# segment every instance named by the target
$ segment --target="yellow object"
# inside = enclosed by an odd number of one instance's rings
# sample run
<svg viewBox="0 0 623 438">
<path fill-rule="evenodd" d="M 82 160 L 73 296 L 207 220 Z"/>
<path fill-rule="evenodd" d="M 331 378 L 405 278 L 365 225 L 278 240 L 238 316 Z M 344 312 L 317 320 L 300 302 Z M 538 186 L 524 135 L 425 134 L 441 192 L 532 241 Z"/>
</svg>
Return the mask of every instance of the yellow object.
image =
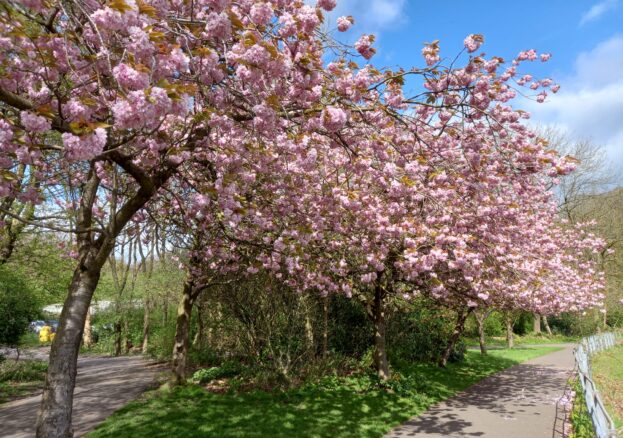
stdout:
<svg viewBox="0 0 623 438">
<path fill-rule="evenodd" d="M 47 325 L 45 325 L 40 329 L 39 334 L 39 341 L 42 343 L 50 342 L 53 338 L 52 328 Z"/>
</svg>

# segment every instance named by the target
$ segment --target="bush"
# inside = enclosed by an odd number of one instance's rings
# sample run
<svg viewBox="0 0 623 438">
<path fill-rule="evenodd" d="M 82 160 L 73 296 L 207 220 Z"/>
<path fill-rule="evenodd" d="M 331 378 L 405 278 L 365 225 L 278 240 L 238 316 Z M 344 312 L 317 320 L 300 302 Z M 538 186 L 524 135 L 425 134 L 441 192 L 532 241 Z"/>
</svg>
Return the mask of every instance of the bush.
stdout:
<svg viewBox="0 0 623 438">
<path fill-rule="evenodd" d="M 30 322 L 39 316 L 39 304 L 35 295 L 25 282 L 12 271 L 4 266 L 0 267 L 0 316 L 0 344 L 15 346 L 19 344 L 20 337 L 26 333 Z"/>
<path fill-rule="evenodd" d="M 419 300 L 406 311 L 396 312 L 389 318 L 387 338 L 389 359 L 393 360 L 413 362 L 437 362 L 448 343 L 455 326 L 455 313 L 447 309 L 436 307 L 426 300 Z M 448 361 L 452 362 L 459 362 L 463 360 L 466 349 L 464 343 L 460 342 L 455 345 Z"/>
<path fill-rule="evenodd" d="M 328 340 L 330 350 L 339 355 L 362 358 L 374 341 L 372 325 L 363 306 L 359 301 L 347 298 L 341 295 L 331 295 L 329 303 L 329 313 L 328 317 L 329 321 Z"/>
<path fill-rule="evenodd" d="M 232 377 L 236 376 L 242 372 L 243 368 L 238 362 L 228 361 L 219 367 L 204 368 L 197 371 L 193 374 L 192 380 L 199 383 L 204 384 L 216 379 Z"/>
</svg>

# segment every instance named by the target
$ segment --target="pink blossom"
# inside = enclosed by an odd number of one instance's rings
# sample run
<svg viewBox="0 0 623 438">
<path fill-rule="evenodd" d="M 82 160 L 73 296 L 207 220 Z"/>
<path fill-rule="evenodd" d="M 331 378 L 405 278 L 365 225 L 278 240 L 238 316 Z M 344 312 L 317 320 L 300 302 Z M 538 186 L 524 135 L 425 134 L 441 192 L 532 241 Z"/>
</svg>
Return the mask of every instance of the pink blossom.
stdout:
<svg viewBox="0 0 623 438">
<path fill-rule="evenodd" d="M 552 55 L 549 53 L 544 53 L 540 55 L 540 59 L 543 63 L 544 62 L 548 61 L 551 57 Z"/>
<path fill-rule="evenodd" d="M 435 44 L 429 44 L 422 48 L 421 52 L 425 59 L 426 64 L 430 67 L 440 61 L 439 54 L 439 47 Z"/>
<path fill-rule="evenodd" d="M 318 0 L 317 2 L 317 6 L 327 11 L 331 11 L 335 8 L 337 3 L 336 0 Z"/>
<path fill-rule="evenodd" d="M 65 148 L 65 152 L 67 159 L 71 161 L 90 160 L 102 152 L 107 140 L 107 133 L 105 129 L 101 128 L 97 128 L 92 134 L 82 136 L 78 136 L 68 133 L 61 134 Z"/>
<path fill-rule="evenodd" d="M 140 72 L 129 66 L 127 64 L 121 63 L 113 68 L 113 74 L 115 78 L 122 87 L 132 90 L 137 90 L 146 88 L 149 84 L 149 76 L 145 73 Z"/>
<path fill-rule="evenodd" d="M 46 118 L 42 116 L 37 115 L 29 111 L 22 111 L 20 114 L 20 119 L 22 124 L 27 131 L 35 133 L 39 133 L 47 131 L 51 128 L 51 122 Z"/>
<path fill-rule="evenodd" d="M 208 38 L 219 39 L 225 39 L 229 37 L 231 33 L 231 23 L 228 16 L 224 13 L 211 12 L 206 19 L 205 33 Z"/>
<path fill-rule="evenodd" d="M 349 16 L 342 16 L 337 18 L 337 27 L 340 32 L 344 32 L 350 29 L 354 21 L 353 17 Z"/>
<path fill-rule="evenodd" d="M 475 34 L 471 34 L 466 37 L 464 41 L 464 45 L 468 52 L 471 53 L 477 50 L 481 46 L 485 39 L 481 36 L 483 35 Z"/>
<path fill-rule="evenodd" d="M 322 118 L 323 122 L 323 126 L 329 131 L 334 132 L 338 131 L 343 128 L 347 121 L 347 114 L 343 109 L 335 107 L 327 107 L 323 112 Z"/>
<path fill-rule="evenodd" d="M 253 21 L 254 22 L 259 25 L 265 25 L 269 23 L 273 15 L 273 10 L 270 4 L 264 3 L 254 3 L 250 11 L 250 16 Z"/>
<path fill-rule="evenodd" d="M 354 45 L 355 49 L 366 59 L 370 59 L 376 52 L 372 45 L 375 39 L 374 35 L 362 35 L 359 39 Z"/>
</svg>

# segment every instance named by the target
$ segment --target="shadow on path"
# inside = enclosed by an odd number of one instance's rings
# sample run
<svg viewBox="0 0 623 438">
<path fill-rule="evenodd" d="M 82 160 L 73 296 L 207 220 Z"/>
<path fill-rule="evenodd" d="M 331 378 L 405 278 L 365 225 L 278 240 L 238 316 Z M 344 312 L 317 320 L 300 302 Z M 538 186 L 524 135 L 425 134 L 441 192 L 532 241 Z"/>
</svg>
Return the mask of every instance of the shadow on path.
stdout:
<svg viewBox="0 0 623 438">
<path fill-rule="evenodd" d="M 567 381 L 573 368 L 572 346 L 566 346 L 564 350 L 552 353 L 515 366 L 485 379 L 457 395 L 432 407 L 422 415 L 407 422 L 390 432 L 386 437 L 400 438 L 425 436 L 464 437 L 495 437 L 510 438 L 555 437 L 562 436 L 562 428 L 557 407 L 558 400 L 563 396 Z"/>
<path fill-rule="evenodd" d="M 83 436 L 115 411 L 137 397 L 155 383 L 156 376 L 164 370 L 163 366 L 151 363 L 140 357 L 88 357 L 79 359 L 77 382 L 74 394 L 73 417 L 74 436 L 79 437 Z M 0 406 L 0 437 L 23 438 L 34 436 L 36 418 L 41 396 L 38 395 L 13 401 Z"/>
</svg>

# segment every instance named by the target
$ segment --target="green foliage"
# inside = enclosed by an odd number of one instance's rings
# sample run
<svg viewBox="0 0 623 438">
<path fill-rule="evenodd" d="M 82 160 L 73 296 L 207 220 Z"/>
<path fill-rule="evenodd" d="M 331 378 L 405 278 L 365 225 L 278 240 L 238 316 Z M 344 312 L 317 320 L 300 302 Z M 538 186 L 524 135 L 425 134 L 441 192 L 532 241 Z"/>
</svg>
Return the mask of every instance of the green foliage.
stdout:
<svg viewBox="0 0 623 438">
<path fill-rule="evenodd" d="M 484 358 L 474 352 L 468 352 L 465 361 L 460 364 L 450 364 L 446 370 L 431 364 L 415 364 L 397 371 L 401 374 L 382 386 L 370 372 L 344 376 L 329 376 L 294 389 L 270 392 L 259 391 L 218 394 L 208 392 L 197 386 L 180 387 L 166 393 L 157 393 L 128 405 L 120 410 L 89 434 L 90 438 L 129 436 L 138 438 L 174 436 L 195 437 L 211 436 L 228 437 L 381 437 L 393 427 L 424 411 L 434 403 L 451 396 L 490 374 L 520 362 L 555 350 L 555 348 L 493 351 Z"/>
<path fill-rule="evenodd" d="M 410 306 L 408 311 L 395 312 L 389 319 L 387 339 L 388 343 L 388 350 L 390 361 L 422 362 L 421 361 L 437 362 L 449 342 L 450 337 L 454 329 L 456 314 L 447 309 L 436 306 L 426 300 L 419 300 Z M 450 362 L 458 362 L 462 360 L 466 349 L 463 343 L 459 342 L 454 348 L 449 359 Z"/>
<path fill-rule="evenodd" d="M 40 313 L 40 304 L 35 294 L 26 282 L 18 275 L 5 265 L 0 267 L 0 316 L 0 345 L 10 345 L 14 346 L 18 345 L 21 336 L 25 334 L 28 328 L 30 321 L 36 318 Z"/>
<path fill-rule="evenodd" d="M 13 397 L 25 395 L 30 393 L 42 387 L 44 381 L 48 366 L 47 362 L 30 360 L 21 360 L 19 361 L 9 360 L 0 361 L 0 403 L 4 403 Z"/>
<path fill-rule="evenodd" d="M 571 381 L 572 388 L 575 392 L 576 396 L 573 403 L 573 406 L 570 417 L 570 421 L 572 426 L 572 432 L 569 438 L 595 438 L 596 436 L 590 415 L 589 414 L 586 406 L 586 402 L 583 394 L 581 384 L 577 378 L 576 378 Z"/>
<path fill-rule="evenodd" d="M 30 360 L 21 360 L 17 361 L 13 360 L 6 360 L 0 364 L 0 382 L 7 382 L 11 381 L 16 382 L 25 382 L 43 380 L 48 368 L 48 363 L 44 361 Z"/>
<path fill-rule="evenodd" d="M 600 316 L 594 311 L 589 311 L 584 315 L 573 313 L 564 313 L 557 316 L 552 316 L 548 317 L 549 324 L 553 332 L 569 336 L 576 336 L 581 337 L 590 335 L 596 333 L 602 322 Z"/>
<path fill-rule="evenodd" d="M 373 328 L 369 318 L 363 306 L 359 301 L 347 298 L 341 295 L 331 295 L 329 298 L 329 312 L 328 316 L 329 326 L 328 334 L 329 342 L 329 350 L 339 355 L 361 358 L 369 349 L 373 342 Z"/>
<path fill-rule="evenodd" d="M 244 369 L 238 362 L 228 361 L 223 363 L 220 367 L 213 367 L 201 369 L 197 371 L 193 374 L 192 380 L 198 383 L 207 383 L 213 380 L 218 379 L 233 377 L 239 374 Z"/>
</svg>

